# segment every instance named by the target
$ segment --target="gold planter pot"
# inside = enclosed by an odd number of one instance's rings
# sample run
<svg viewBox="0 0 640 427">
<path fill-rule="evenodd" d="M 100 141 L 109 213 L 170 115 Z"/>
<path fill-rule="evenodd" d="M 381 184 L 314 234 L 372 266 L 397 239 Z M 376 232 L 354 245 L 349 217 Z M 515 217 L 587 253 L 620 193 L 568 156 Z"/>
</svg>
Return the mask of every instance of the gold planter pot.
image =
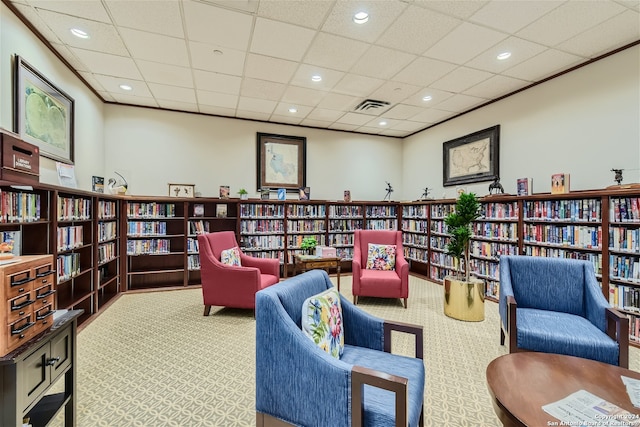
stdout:
<svg viewBox="0 0 640 427">
<path fill-rule="evenodd" d="M 444 312 L 446 316 L 459 320 L 466 321 L 483 321 L 485 317 L 484 312 L 485 285 L 483 281 L 473 278 L 468 282 L 463 281 L 447 275 L 444 279 Z"/>
</svg>

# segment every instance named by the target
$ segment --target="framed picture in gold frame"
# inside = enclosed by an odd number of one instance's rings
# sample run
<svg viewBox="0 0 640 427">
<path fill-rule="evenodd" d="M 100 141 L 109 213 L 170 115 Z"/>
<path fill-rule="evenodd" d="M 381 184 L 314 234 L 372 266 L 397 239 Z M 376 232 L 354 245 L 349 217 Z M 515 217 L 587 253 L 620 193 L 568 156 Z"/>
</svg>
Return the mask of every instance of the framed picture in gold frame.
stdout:
<svg viewBox="0 0 640 427">
<path fill-rule="evenodd" d="M 195 197 L 195 184 L 169 184 L 169 197 L 183 197 L 190 198 Z"/>
<path fill-rule="evenodd" d="M 295 190 L 306 186 L 306 137 L 290 136 L 261 133 L 257 133 L 257 189 L 272 189 L 281 188 Z"/>
</svg>

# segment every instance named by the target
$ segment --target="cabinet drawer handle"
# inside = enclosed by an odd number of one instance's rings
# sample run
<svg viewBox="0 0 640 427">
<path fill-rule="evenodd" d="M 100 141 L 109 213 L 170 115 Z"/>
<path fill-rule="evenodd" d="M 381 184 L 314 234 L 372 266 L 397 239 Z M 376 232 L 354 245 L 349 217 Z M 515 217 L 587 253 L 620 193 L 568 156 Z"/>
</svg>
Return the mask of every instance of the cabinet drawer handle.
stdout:
<svg viewBox="0 0 640 427">
<path fill-rule="evenodd" d="M 44 298 L 50 295 L 55 293 L 57 291 L 53 290 L 50 290 L 46 292 L 41 294 L 36 295 L 36 298 L 39 299 Z"/>
<path fill-rule="evenodd" d="M 46 364 L 46 366 L 52 366 L 56 364 L 60 359 L 60 357 L 54 357 L 56 358 L 51 358 L 47 359 Z"/>
<path fill-rule="evenodd" d="M 11 334 L 14 335 L 18 335 L 20 334 L 34 325 L 35 325 L 35 322 L 29 322 L 31 323 L 27 323 L 26 325 L 19 329 L 15 330 L 12 329 Z M 23 338 L 23 336 L 22 336 L 19 338 Z"/>
<path fill-rule="evenodd" d="M 25 279 L 24 279 L 16 281 L 12 281 L 11 283 L 11 287 L 18 286 L 36 280 L 33 278 L 27 278 Z"/>
<path fill-rule="evenodd" d="M 55 312 L 52 310 L 48 310 L 47 313 L 40 315 L 42 314 L 37 314 L 36 317 L 37 320 L 41 320 L 46 318 L 52 315 Z"/>
<path fill-rule="evenodd" d="M 56 271 L 54 270 L 49 270 L 45 272 L 37 273 L 36 276 L 37 278 L 42 277 L 44 277 L 52 274 Z"/>
<path fill-rule="evenodd" d="M 19 310 L 34 303 L 36 301 L 30 300 L 28 300 L 20 304 L 14 306 L 13 304 L 11 308 L 12 311 Z"/>
</svg>

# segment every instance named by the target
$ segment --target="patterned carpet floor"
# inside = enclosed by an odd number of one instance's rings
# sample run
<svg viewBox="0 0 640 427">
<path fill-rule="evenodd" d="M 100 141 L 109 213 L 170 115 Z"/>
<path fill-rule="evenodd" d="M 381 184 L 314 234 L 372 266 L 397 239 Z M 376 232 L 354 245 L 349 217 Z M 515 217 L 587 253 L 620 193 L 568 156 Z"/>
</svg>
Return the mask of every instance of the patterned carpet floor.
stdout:
<svg viewBox="0 0 640 427">
<path fill-rule="evenodd" d="M 209 317 L 204 318 L 201 291 L 197 288 L 173 291 L 125 294 L 80 332 L 78 338 L 78 427 L 173 426 L 255 426 L 255 322 L 252 311 L 214 307 Z M 410 280 L 409 309 L 403 309 L 400 300 L 361 298 L 359 307 L 381 318 L 424 325 L 426 378 L 425 391 L 425 426 L 501 426 L 494 413 L 485 380 L 485 369 L 490 361 L 508 351 L 499 345 L 499 317 L 497 303 L 486 302 L 484 322 L 462 322 L 448 318 L 443 313 L 442 286 L 412 276 Z M 411 339 L 394 335 L 394 352 L 408 354 L 413 351 Z M 351 276 L 342 275 L 341 293 L 351 299 Z M 630 369 L 640 370 L 640 354 L 638 349 L 631 348 Z"/>
</svg>

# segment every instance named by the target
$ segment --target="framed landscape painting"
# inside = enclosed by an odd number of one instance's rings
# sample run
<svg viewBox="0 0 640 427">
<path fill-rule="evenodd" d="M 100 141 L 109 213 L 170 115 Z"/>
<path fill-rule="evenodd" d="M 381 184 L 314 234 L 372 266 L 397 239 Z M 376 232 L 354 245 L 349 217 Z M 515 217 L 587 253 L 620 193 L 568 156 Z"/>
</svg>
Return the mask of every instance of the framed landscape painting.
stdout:
<svg viewBox="0 0 640 427">
<path fill-rule="evenodd" d="M 452 140 L 443 143 L 443 186 L 452 186 L 467 183 L 489 181 L 499 176 L 499 138 L 500 124 L 492 127 Z"/>
<path fill-rule="evenodd" d="M 52 83 L 33 67 L 16 54 L 15 62 L 14 111 L 15 132 L 20 135 L 23 140 L 39 147 L 41 155 L 65 163 L 73 164 L 74 158 L 74 100 L 68 95 Z"/>
<path fill-rule="evenodd" d="M 257 189 L 271 188 L 298 189 L 306 186 L 306 137 L 300 137 L 261 133 L 257 133 Z"/>
</svg>

